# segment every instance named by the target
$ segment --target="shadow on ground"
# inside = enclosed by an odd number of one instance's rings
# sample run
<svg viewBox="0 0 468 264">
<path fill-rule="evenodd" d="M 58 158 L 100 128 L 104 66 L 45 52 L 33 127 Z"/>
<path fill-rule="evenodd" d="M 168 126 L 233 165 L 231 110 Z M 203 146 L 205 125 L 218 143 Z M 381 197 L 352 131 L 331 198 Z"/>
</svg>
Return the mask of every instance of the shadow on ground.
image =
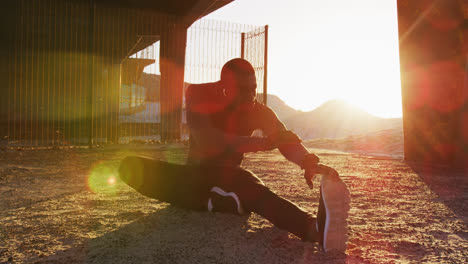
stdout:
<svg viewBox="0 0 468 264">
<path fill-rule="evenodd" d="M 271 226 L 252 226 L 249 222 L 262 221 L 260 217 L 253 214 L 249 216 L 236 216 L 227 214 L 189 211 L 169 206 L 150 215 L 141 218 L 121 228 L 97 238 L 87 240 L 83 243 L 73 243 L 72 248 L 57 252 L 53 255 L 37 259 L 32 262 L 41 263 L 299 263 L 303 262 L 308 263 L 346 263 L 345 255 L 330 255 L 319 251 L 317 245 L 309 243 L 305 243 L 283 231 Z M 272 257 L 272 248 L 276 249 L 274 252 Z"/>
<path fill-rule="evenodd" d="M 451 209 L 458 218 L 463 221 L 464 225 L 468 227 L 468 175 L 465 173 L 439 169 L 422 168 L 414 166 L 411 167 L 423 181 L 438 197 L 437 199 Z M 468 235 L 466 233 L 463 238 L 468 239 Z"/>
</svg>

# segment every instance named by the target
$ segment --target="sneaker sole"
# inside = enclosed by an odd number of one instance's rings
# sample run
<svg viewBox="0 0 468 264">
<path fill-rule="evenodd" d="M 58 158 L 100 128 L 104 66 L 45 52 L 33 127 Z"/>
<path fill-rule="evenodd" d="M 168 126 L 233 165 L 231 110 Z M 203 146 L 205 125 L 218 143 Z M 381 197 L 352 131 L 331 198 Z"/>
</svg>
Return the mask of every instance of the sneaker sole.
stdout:
<svg viewBox="0 0 468 264">
<path fill-rule="evenodd" d="M 322 178 L 321 185 L 324 205 L 326 214 L 323 243 L 323 247 L 326 252 L 333 251 L 342 252 L 344 253 L 346 249 L 348 238 L 348 225 L 347 220 L 350 208 L 350 194 L 346 185 L 342 180 L 330 179 L 325 175 Z"/>
</svg>

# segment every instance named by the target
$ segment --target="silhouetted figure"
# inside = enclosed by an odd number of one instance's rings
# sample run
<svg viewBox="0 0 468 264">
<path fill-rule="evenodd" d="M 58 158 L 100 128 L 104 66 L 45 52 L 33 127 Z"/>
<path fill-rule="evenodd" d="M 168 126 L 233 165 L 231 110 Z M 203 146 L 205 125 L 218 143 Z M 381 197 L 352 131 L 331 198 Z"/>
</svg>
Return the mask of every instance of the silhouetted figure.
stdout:
<svg viewBox="0 0 468 264">
<path fill-rule="evenodd" d="M 348 189 L 334 169 L 320 164 L 317 156 L 309 152 L 301 143 L 301 139 L 294 133 L 286 129 L 285 125 L 279 120 L 273 110 L 255 100 L 257 84 L 254 69 L 248 61 L 237 58 L 226 63 L 222 69 L 220 82 L 190 85 L 186 90 L 187 119 L 190 135 L 187 166 L 178 165 L 137 157 L 128 157 L 121 162 L 120 175 L 128 184 L 147 196 L 169 202 L 175 205 L 191 209 L 241 214 L 255 212 L 267 219 L 275 225 L 296 235 L 305 241 L 321 243 L 326 251 L 332 250 L 345 251 L 347 239 L 347 220 L 350 199 Z M 285 158 L 301 167 L 305 171 L 304 176 L 308 185 L 312 188 L 312 180 L 315 174 L 322 174 L 321 191 L 318 214 L 316 218 L 293 203 L 275 194 L 252 172 L 240 167 L 245 153 L 272 150 L 278 148 Z M 262 131 L 263 137 L 252 136 L 253 132 L 258 130 Z"/>
</svg>

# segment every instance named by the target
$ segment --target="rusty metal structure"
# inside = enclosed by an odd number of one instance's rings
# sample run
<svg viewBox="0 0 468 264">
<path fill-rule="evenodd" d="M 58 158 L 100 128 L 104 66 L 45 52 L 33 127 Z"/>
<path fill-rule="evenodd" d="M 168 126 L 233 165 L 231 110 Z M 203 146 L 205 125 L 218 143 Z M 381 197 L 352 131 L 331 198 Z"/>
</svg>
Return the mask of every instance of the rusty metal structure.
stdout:
<svg viewBox="0 0 468 264">
<path fill-rule="evenodd" d="M 174 1 L 144 0 L 131 1 L 127 0 L 21 0 L 5 2 L 2 20 L 2 32 L 3 40 L 0 47 L 3 85 L 0 89 L 0 136 L 11 146 L 90 145 L 129 142 L 139 138 L 169 142 L 180 140 L 183 133 L 183 98 L 184 88 L 190 80 L 184 80 L 185 70 L 198 76 L 210 71 L 204 60 L 213 60 L 210 56 L 217 56 L 227 61 L 228 57 L 219 54 L 237 50 L 241 45 L 240 40 L 225 37 L 224 41 L 228 46 L 213 49 L 217 54 L 201 54 L 192 61 L 202 61 L 203 67 L 194 71 L 186 63 L 187 49 L 196 50 L 203 47 L 187 40 L 187 35 L 198 41 L 205 39 L 197 29 L 189 29 L 194 22 L 217 9 L 231 2 L 231 0 L 178 0 Z M 242 32 L 250 32 L 254 27 L 222 25 L 226 28 L 218 28 L 218 22 L 205 23 L 207 32 L 225 31 L 240 36 Z M 231 52 L 229 59 L 240 56 L 240 52 Z M 263 64 L 259 69 L 263 72 Z"/>
<path fill-rule="evenodd" d="M 442 168 L 468 171 L 468 42 L 468 2 L 463 0 L 433 0 L 429 1 L 413 0 L 398 0 L 398 18 L 403 111 L 404 129 L 405 159 L 416 167 L 424 169 Z"/>
</svg>

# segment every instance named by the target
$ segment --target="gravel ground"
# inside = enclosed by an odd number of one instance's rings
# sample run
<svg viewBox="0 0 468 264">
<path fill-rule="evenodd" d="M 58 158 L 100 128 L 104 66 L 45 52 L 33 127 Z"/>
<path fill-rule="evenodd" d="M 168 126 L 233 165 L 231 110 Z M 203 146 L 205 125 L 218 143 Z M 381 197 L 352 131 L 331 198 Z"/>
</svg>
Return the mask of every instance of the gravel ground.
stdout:
<svg viewBox="0 0 468 264">
<path fill-rule="evenodd" d="M 183 164 L 187 147 L 181 145 L 149 147 L 143 146 L 109 147 L 91 150 L 83 149 L 42 150 L 0 150 L 0 263 L 302 263 L 468 263 L 468 174 L 416 173 L 403 161 L 394 155 L 376 156 L 319 149 L 310 149 L 320 156 L 322 163 L 335 167 L 350 189 L 352 201 L 349 222 L 350 240 L 345 254 L 329 254 L 322 252 L 316 244 L 302 242 L 295 236 L 277 228 L 257 214 L 239 216 L 217 213 L 186 211 L 140 195 L 120 181 L 114 174 L 120 160 L 127 155 L 141 155 Z M 318 179 L 313 190 L 308 189 L 299 168 L 285 160 L 278 151 L 248 154 L 242 166 L 257 174 L 273 191 L 315 214 L 318 203 Z"/>
</svg>

